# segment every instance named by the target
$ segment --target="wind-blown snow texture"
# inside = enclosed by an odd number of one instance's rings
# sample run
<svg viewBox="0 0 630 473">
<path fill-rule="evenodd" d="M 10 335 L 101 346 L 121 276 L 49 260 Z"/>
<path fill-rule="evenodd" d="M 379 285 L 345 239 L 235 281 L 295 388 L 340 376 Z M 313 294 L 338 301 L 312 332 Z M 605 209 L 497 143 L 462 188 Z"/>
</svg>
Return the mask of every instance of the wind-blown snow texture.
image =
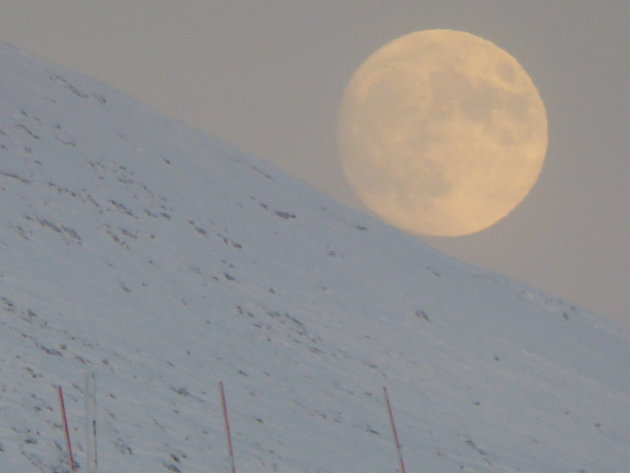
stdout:
<svg viewBox="0 0 630 473">
<path fill-rule="evenodd" d="M 225 472 L 229 469 L 218 388 L 220 379 L 226 383 L 238 473 L 271 472 L 379 473 L 397 470 L 397 460 L 381 390 L 388 386 L 408 471 L 428 473 L 463 472 L 625 473 L 630 465 L 630 329 L 526 286 L 461 263 L 373 219 L 347 209 L 262 162 L 154 112 L 106 86 L 32 58 L 7 45 L 0 46 L 0 472 L 67 471 L 55 385 L 63 385 L 76 458 L 86 470 L 83 385 L 85 372 L 97 372 L 99 472 Z"/>
</svg>

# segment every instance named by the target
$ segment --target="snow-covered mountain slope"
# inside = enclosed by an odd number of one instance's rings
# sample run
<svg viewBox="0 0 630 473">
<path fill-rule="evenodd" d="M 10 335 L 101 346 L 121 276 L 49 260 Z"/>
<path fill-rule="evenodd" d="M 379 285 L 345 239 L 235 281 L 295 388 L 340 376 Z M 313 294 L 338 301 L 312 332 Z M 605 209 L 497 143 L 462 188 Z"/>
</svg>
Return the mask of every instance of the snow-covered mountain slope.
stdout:
<svg viewBox="0 0 630 473">
<path fill-rule="evenodd" d="M 220 472 L 229 470 L 218 382 L 226 382 L 238 472 L 379 473 L 396 470 L 398 463 L 381 388 L 388 386 L 408 472 L 625 473 L 630 465 L 630 329 L 505 278 L 461 263 L 371 218 L 345 208 L 272 167 L 159 114 L 100 83 L 60 69 L 0 43 L 0 472 L 66 472 L 63 432 L 54 385 L 63 385 L 78 471 L 86 471 L 83 382 L 85 374 L 94 370 L 97 379 L 99 472 Z"/>
</svg>

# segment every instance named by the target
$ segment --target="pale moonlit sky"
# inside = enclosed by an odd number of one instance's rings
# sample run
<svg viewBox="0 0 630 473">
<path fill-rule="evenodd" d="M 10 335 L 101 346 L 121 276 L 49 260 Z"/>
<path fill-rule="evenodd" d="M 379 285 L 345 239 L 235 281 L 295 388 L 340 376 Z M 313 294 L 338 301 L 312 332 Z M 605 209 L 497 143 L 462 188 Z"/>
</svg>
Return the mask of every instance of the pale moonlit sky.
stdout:
<svg viewBox="0 0 630 473">
<path fill-rule="evenodd" d="M 133 97 L 273 163 L 352 207 L 365 210 L 345 184 L 335 151 L 335 125 L 339 98 L 352 73 L 369 54 L 390 40 L 416 30 L 442 28 L 464 30 L 490 40 L 516 57 L 533 78 L 547 107 L 550 140 L 546 163 L 539 181 L 528 198 L 509 217 L 488 230 L 468 237 L 424 239 L 434 246 L 477 265 L 498 271 L 608 316 L 630 323 L 630 74 L 630 3 L 626 0 L 539 0 L 533 1 L 461 0 L 259 0 L 3 0 L 0 4 L 0 39 L 65 67 L 109 83 Z"/>
</svg>

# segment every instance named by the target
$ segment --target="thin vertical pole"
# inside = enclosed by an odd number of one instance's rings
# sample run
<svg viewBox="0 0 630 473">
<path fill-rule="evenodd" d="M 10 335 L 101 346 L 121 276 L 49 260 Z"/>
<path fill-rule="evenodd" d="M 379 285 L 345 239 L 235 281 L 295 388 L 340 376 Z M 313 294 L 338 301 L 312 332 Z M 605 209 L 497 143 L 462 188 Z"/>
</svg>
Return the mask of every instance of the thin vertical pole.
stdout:
<svg viewBox="0 0 630 473">
<path fill-rule="evenodd" d="M 394 419 L 390 401 L 387 389 L 384 385 L 383 390 L 384 396 L 387 406 L 389 416 L 393 435 L 394 438 L 399 460 L 402 473 L 406 473 L 405 467 L 402 454 L 401 444 L 400 444 L 396 426 Z"/>
<path fill-rule="evenodd" d="M 68 425 L 64 401 L 62 387 L 57 385 L 58 396 L 59 396 L 60 405 L 62 420 L 64 427 L 65 437 L 69 463 L 70 469 L 73 473 L 76 469 L 72 451 Z"/>
<path fill-rule="evenodd" d="M 85 399 L 86 439 L 87 473 L 97 473 L 97 451 L 96 428 L 96 415 L 97 411 L 96 396 L 96 387 L 95 372 L 86 373 L 85 382 Z"/>
<path fill-rule="evenodd" d="M 230 457 L 231 467 L 231 472 L 236 473 L 235 463 L 232 442 L 230 426 L 229 422 L 227 406 L 224 387 L 222 380 L 219 385 L 220 387 L 220 391 L 222 404 L 226 434 L 227 439 L 228 451 Z"/>
</svg>

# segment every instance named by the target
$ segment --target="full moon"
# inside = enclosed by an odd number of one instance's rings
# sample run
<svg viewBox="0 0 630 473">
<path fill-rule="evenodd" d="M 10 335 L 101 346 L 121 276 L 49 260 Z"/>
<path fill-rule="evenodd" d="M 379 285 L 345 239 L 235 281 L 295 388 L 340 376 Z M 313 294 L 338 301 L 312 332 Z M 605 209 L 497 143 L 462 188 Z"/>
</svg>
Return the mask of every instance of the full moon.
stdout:
<svg viewBox="0 0 630 473">
<path fill-rule="evenodd" d="M 353 75 L 343 94 L 338 114 L 338 152 L 346 179 L 360 200 L 382 219 L 403 230 L 420 235 L 459 236 L 478 232 L 491 226 L 509 214 L 528 194 L 538 178 L 544 162 L 547 146 L 547 119 L 544 104 L 532 80 L 515 58 L 488 40 L 465 32 L 449 30 L 425 30 L 405 35 L 387 44 L 372 54 Z"/>
</svg>

